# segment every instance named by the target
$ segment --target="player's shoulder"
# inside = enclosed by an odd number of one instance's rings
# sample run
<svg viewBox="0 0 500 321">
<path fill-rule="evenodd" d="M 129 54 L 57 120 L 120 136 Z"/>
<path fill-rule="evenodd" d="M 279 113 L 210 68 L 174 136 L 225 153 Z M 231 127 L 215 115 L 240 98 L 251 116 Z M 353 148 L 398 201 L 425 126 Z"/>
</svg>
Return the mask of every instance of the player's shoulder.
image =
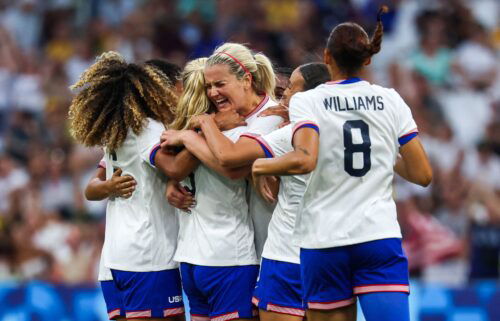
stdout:
<svg viewBox="0 0 500 321">
<path fill-rule="evenodd" d="M 289 124 L 281 128 L 275 130 L 265 135 L 264 136 L 265 139 L 279 139 L 277 140 L 291 138 L 292 134 L 293 127 L 295 127 L 291 124 Z"/>
<path fill-rule="evenodd" d="M 145 123 L 145 128 L 152 130 L 159 130 L 157 129 L 165 130 L 165 128 L 164 124 L 157 120 L 155 120 L 151 118 L 146 118 Z"/>
<path fill-rule="evenodd" d="M 225 136 L 234 142 L 238 140 L 241 135 L 247 132 L 248 132 L 248 126 L 241 126 L 228 130 L 222 132 Z"/>
<path fill-rule="evenodd" d="M 263 108 L 267 108 L 278 105 L 278 102 L 273 98 L 268 95 L 266 95 L 262 104 L 263 104 Z"/>
<path fill-rule="evenodd" d="M 397 91 L 393 88 L 386 87 L 376 84 L 369 83 L 369 84 L 372 89 L 373 90 L 385 96 L 389 97 L 393 99 L 401 99 L 401 97 Z"/>
</svg>

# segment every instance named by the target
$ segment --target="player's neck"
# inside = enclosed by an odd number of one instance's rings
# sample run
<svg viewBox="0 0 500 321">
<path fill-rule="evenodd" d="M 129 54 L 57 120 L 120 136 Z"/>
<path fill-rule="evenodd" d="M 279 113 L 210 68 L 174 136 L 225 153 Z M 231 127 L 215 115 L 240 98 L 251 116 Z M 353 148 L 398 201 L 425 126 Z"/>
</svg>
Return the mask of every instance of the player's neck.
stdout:
<svg viewBox="0 0 500 321">
<path fill-rule="evenodd" d="M 262 96 L 257 95 L 256 93 L 251 93 L 253 94 L 249 95 L 247 101 L 245 105 L 245 108 L 242 109 L 240 113 L 242 115 L 247 115 L 253 111 L 262 101 Z"/>
<path fill-rule="evenodd" d="M 337 82 L 352 78 L 360 78 L 361 72 L 357 72 L 352 74 L 350 74 L 340 71 L 340 69 L 335 65 L 331 65 L 329 66 L 331 77 L 333 82 Z"/>
<path fill-rule="evenodd" d="M 339 82 L 347 79 L 354 78 L 362 78 L 359 76 L 361 75 L 357 73 L 355 74 L 350 74 L 350 75 L 343 73 L 339 73 L 337 74 L 332 74 L 332 81 L 335 82 Z"/>
</svg>

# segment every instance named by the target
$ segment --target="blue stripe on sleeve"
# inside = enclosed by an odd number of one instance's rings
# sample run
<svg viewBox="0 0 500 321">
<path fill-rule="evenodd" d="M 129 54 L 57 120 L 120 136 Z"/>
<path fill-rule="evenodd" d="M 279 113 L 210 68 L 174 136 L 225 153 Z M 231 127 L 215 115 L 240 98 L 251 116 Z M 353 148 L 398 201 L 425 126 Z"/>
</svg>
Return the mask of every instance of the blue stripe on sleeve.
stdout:
<svg viewBox="0 0 500 321">
<path fill-rule="evenodd" d="M 273 154 L 271 152 L 263 143 L 258 140 L 257 140 L 259 144 L 263 150 L 265 154 L 266 158 L 273 158 Z"/>
<path fill-rule="evenodd" d="M 418 135 L 418 132 L 414 132 L 403 136 L 398 139 L 400 146 L 402 146 L 404 145 L 410 141 Z"/>
<path fill-rule="evenodd" d="M 300 125 L 294 130 L 296 131 L 301 128 L 311 128 L 317 131 L 319 135 L 319 127 L 317 125 L 309 123 L 307 123 L 305 124 Z"/>
<path fill-rule="evenodd" d="M 158 145 L 154 147 L 150 153 L 150 158 L 149 156 L 150 164 L 154 166 L 155 166 L 155 156 L 158 151 L 161 147 L 162 146 Z"/>
</svg>

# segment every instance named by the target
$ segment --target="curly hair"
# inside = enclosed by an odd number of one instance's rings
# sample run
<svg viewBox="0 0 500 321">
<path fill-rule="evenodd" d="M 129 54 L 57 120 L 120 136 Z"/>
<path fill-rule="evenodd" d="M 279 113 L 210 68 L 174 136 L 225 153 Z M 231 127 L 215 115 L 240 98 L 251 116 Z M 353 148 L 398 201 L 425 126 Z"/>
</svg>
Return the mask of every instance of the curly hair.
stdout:
<svg viewBox="0 0 500 321">
<path fill-rule="evenodd" d="M 115 52 L 106 52 L 97 58 L 96 62 L 85 71 L 71 89 L 82 88 L 73 99 L 69 110 L 70 130 L 73 137 L 80 143 L 86 146 L 99 146 L 114 150 L 121 146 L 127 136 L 128 130 L 131 129 L 136 135 L 140 134 L 146 123 L 146 118 L 150 118 L 166 125 L 173 120 L 173 111 L 177 102 L 177 98 L 167 77 L 157 68 L 146 64 L 142 66 L 126 62 L 121 55 Z"/>
</svg>

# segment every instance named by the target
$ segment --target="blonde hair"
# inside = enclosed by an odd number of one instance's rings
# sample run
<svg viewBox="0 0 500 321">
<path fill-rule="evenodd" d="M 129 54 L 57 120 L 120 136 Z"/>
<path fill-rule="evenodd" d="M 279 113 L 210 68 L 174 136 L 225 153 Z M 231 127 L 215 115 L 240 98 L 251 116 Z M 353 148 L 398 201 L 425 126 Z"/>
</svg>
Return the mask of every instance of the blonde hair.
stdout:
<svg viewBox="0 0 500 321">
<path fill-rule="evenodd" d="M 205 58 L 199 58 L 188 62 L 181 74 L 181 76 L 183 87 L 183 92 L 180 97 L 175 113 L 175 119 L 170 125 L 171 130 L 172 129 L 180 130 L 189 128 L 191 117 L 206 113 L 210 111 L 212 105 L 205 92 L 204 79 L 204 70 L 206 62 L 208 58 L 204 57 Z"/>
<path fill-rule="evenodd" d="M 126 138 L 129 127 L 137 136 L 142 131 L 148 117 L 167 125 L 173 118 L 172 111 L 177 103 L 177 99 L 167 78 L 159 69 L 146 65 L 128 64 L 120 54 L 111 51 L 103 54 L 97 58 L 96 62 L 85 71 L 71 89 L 84 88 L 73 98 L 69 111 L 70 131 L 73 137 L 80 143 L 86 146 L 99 146 L 114 150 L 120 147 Z"/>
<path fill-rule="evenodd" d="M 228 65 L 231 73 L 235 75 L 237 79 L 241 79 L 248 73 L 252 79 L 252 87 L 257 94 L 266 94 L 274 98 L 274 91 L 276 83 L 276 76 L 271 61 L 262 53 L 254 53 L 247 47 L 241 44 L 235 43 L 225 43 L 216 49 L 212 55 L 207 59 L 206 67 L 220 64 L 224 64 Z"/>
</svg>

